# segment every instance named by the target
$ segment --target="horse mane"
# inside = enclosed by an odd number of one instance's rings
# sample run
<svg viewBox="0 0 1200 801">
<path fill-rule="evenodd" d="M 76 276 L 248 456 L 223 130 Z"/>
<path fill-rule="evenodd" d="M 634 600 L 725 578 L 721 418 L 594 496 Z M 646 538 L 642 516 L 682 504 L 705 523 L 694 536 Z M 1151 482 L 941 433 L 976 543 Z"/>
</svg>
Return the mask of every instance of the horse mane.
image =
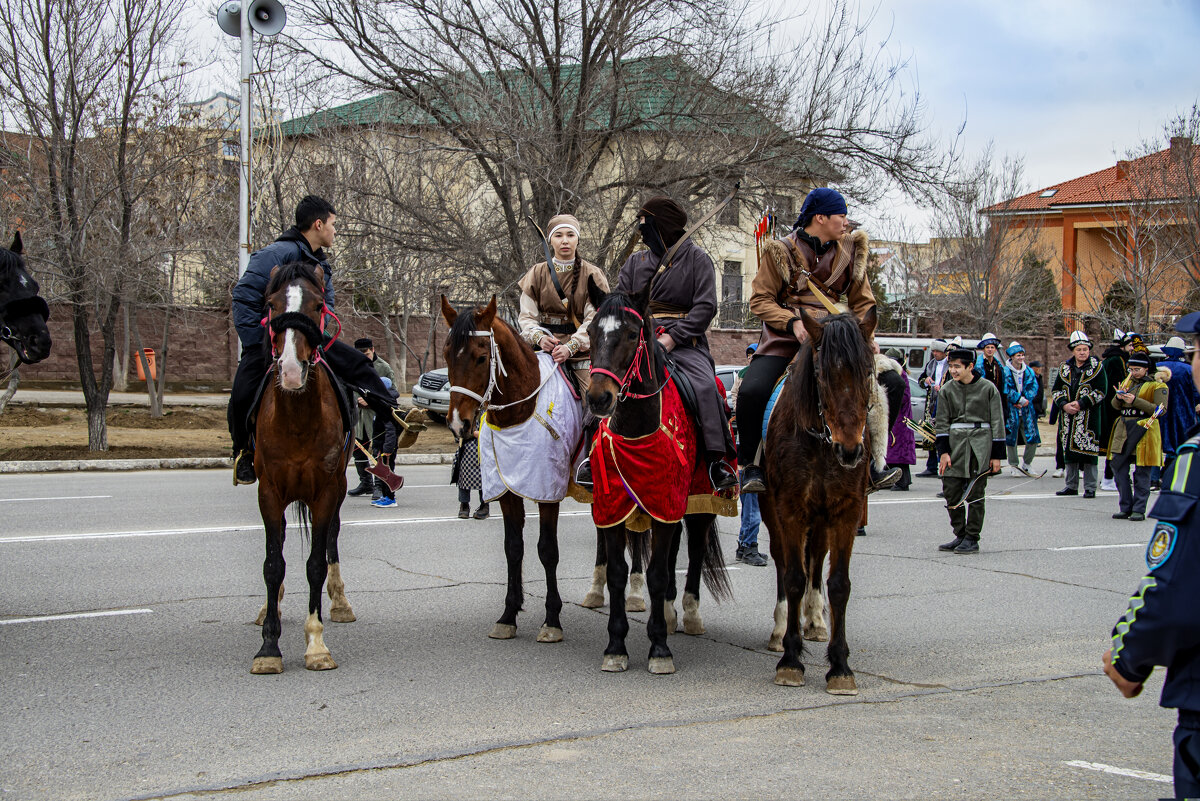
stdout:
<svg viewBox="0 0 1200 801">
<path fill-rule="evenodd" d="M 473 332 L 477 330 L 477 317 L 484 307 L 480 307 L 458 309 L 458 315 L 448 331 L 447 340 L 451 353 L 458 353 L 469 341 Z M 494 320 L 494 324 L 499 324 L 508 330 L 517 344 L 518 349 L 525 349 L 536 356 L 536 350 L 521 337 L 517 329 L 505 320 L 497 316 Z"/>
<path fill-rule="evenodd" d="M 633 319 L 633 315 L 627 310 L 637 305 L 632 297 L 619 291 L 614 291 L 607 294 L 596 311 L 596 317 L 605 316 L 614 316 L 622 320 Z"/>
<path fill-rule="evenodd" d="M 323 297 L 324 288 L 318 278 L 314 266 L 303 262 L 296 261 L 281 265 L 278 270 L 273 272 L 263 293 L 268 296 L 273 294 L 297 279 L 307 280 Z"/>
<path fill-rule="evenodd" d="M 837 366 L 848 372 L 859 402 L 864 404 L 868 402 L 874 362 L 871 351 L 862 336 L 857 319 L 853 314 L 838 314 L 824 320 L 820 348 L 814 352 L 811 341 L 804 343 L 794 365 L 797 393 L 802 414 L 809 419 L 805 423 L 810 426 L 818 424 L 819 390 L 816 374 L 817 370 L 827 376 Z"/>
</svg>

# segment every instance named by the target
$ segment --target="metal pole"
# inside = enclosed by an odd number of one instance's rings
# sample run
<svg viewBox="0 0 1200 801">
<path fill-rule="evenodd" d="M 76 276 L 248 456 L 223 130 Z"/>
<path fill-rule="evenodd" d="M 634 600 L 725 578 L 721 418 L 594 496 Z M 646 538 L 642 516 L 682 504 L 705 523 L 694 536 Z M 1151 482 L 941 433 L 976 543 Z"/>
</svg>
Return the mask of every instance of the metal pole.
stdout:
<svg viewBox="0 0 1200 801">
<path fill-rule="evenodd" d="M 240 16 L 240 67 L 241 90 L 240 115 L 240 166 L 239 207 L 239 279 L 247 270 L 250 254 L 251 227 L 250 218 L 251 152 L 252 101 L 251 96 L 251 74 L 253 70 L 253 60 L 249 2 L 243 0 Z"/>
</svg>

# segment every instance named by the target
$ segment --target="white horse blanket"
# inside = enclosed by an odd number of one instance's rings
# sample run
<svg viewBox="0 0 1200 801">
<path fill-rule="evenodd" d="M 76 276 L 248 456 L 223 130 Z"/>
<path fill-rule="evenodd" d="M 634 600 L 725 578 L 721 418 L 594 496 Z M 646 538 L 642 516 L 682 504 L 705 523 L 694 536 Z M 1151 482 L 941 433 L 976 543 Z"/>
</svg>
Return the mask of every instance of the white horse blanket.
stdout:
<svg viewBox="0 0 1200 801">
<path fill-rule="evenodd" d="M 538 357 L 542 388 L 537 396 L 534 414 L 522 424 L 502 429 L 492 426 L 485 412 L 480 425 L 479 448 L 484 500 L 489 502 L 510 491 L 524 498 L 537 502 L 560 502 L 566 496 L 573 460 L 582 432 L 582 415 L 579 403 L 549 354 L 541 353 Z"/>
</svg>

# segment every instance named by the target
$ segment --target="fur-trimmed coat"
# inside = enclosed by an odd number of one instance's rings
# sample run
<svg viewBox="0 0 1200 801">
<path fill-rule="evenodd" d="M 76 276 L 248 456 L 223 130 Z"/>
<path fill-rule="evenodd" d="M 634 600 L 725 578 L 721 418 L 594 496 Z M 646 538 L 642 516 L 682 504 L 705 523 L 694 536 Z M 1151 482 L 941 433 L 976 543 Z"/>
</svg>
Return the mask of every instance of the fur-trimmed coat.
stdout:
<svg viewBox="0 0 1200 801">
<path fill-rule="evenodd" d="M 858 229 L 837 242 L 819 257 L 811 247 L 792 232 L 782 239 L 769 241 L 764 245 L 757 273 L 752 283 L 750 309 L 775 335 L 794 340 L 791 330 L 791 323 L 799 318 L 800 307 L 820 320 L 830 313 L 812 291 L 801 271 L 807 270 L 831 291 L 825 295 L 842 310 L 852 311 L 861 319 L 876 302 L 867 277 L 867 262 L 869 255 L 869 241 L 866 231 Z M 758 355 L 765 355 L 762 349 L 769 337 L 765 331 Z"/>
</svg>

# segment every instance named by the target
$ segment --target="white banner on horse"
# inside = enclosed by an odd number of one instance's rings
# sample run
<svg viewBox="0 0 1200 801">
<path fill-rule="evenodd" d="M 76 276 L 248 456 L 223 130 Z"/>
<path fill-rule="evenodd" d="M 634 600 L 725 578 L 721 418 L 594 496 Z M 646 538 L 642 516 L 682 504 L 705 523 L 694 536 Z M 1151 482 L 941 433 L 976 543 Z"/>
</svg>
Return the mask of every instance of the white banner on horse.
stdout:
<svg viewBox="0 0 1200 801">
<path fill-rule="evenodd" d="M 558 371 L 550 354 L 540 353 L 539 358 L 540 379 L 545 383 L 537 397 L 534 414 L 526 421 L 513 427 L 500 429 L 492 426 L 485 412 L 481 423 L 479 442 L 484 501 L 495 500 L 508 491 L 535 502 L 559 502 L 565 498 L 574 455 L 582 432 L 582 415 L 579 403 L 561 374 L 547 380 L 548 371 Z"/>
</svg>

